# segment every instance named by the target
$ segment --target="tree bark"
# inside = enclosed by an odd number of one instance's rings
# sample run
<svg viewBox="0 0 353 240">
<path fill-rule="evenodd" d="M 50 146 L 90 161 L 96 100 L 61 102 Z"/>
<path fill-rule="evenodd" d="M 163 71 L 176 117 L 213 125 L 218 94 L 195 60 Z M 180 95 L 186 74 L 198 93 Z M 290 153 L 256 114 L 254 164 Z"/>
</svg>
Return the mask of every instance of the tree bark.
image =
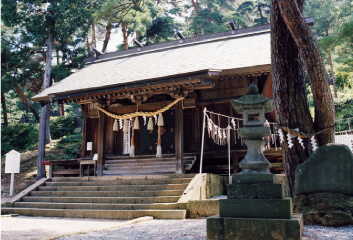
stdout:
<svg viewBox="0 0 353 240">
<path fill-rule="evenodd" d="M 277 124 L 294 129 L 299 128 L 301 132 L 312 133 L 314 130 L 313 121 L 309 109 L 306 93 L 305 74 L 302 63 L 299 57 L 299 52 L 297 47 L 280 14 L 280 11 L 278 7 L 277 0 L 272 0 L 271 9 L 271 47 L 272 77 L 275 109 Z M 303 162 L 309 157 L 311 149 L 309 140 L 304 140 L 305 149 L 299 144 L 297 139 L 293 140 L 295 145 L 291 148 L 288 147 L 287 137 L 282 144 L 282 153 L 284 160 L 287 179 L 287 194 L 293 197 L 295 180 L 295 170 L 299 164 Z"/>
<path fill-rule="evenodd" d="M 38 121 L 39 123 L 39 117 L 36 111 L 31 105 L 28 100 L 28 98 L 27 98 L 19 87 L 15 85 L 14 88 L 15 90 L 18 94 L 21 100 L 27 107 L 32 113 L 37 123 Z"/>
<path fill-rule="evenodd" d="M 317 132 L 328 128 L 328 131 L 318 135 L 319 145 L 334 142 L 335 109 L 329 86 L 329 81 L 324 64 L 314 37 L 308 25 L 307 25 L 298 5 L 297 1 L 293 1 L 277 0 L 281 15 L 299 50 L 300 56 L 303 62 L 309 76 L 314 100 L 315 110 L 315 129 Z"/>
<path fill-rule="evenodd" d="M 65 113 L 64 108 L 64 104 L 59 104 L 59 114 L 60 116 L 64 116 Z"/>
<path fill-rule="evenodd" d="M 47 105 L 42 106 L 41 110 L 39 127 L 38 148 L 37 174 L 37 180 L 46 177 L 45 168 L 42 164 L 45 158 L 45 143 L 47 139 L 47 131 L 49 128 L 50 105 L 46 104 Z M 50 86 L 51 69 L 52 57 L 53 48 L 54 34 L 54 25 L 52 25 L 49 34 L 47 44 L 46 61 L 45 65 L 45 69 L 43 85 L 43 90 Z M 50 131 L 49 134 L 50 136 Z"/>
<path fill-rule="evenodd" d="M 51 141 L 52 140 L 50 132 L 50 118 L 51 104 L 49 103 L 45 106 L 47 106 L 47 110 L 46 115 L 47 113 L 46 128 L 45 143 L 45 144 L 49 144 Z"/>
<path fill-rule="evenodd" d="M 103 54 L 106 50 L 108 45 L 108 41 L 109 43 L 111 33 L 112 25 L 113 24 L 109 23 L 108 24 L 106 28 L 106 32 L 105 39 L 103 43 L 102 53 L 103 51 Z"/>
<path fill-rule="evenodd" d="M 96 47 L 96 32 L 94 23 L 93 22 L 91 26 L 92 30 L 92 44 L 95 49 Z"/>
<path fill-rule="evenodd" d="M 332 58 L 330 50 L 328 53 L 329 63 L 330 63 L 331 77 L 333 85 L 334 91 L 334 95 L 336 99 L 337 97 L 337 87 L 336 89 L 335 79 L 334 72 Z"/>
<path fill-rule="evenodd" d="M 1 94 L 1 99 L 2 109 L 3 117 L 4 121 L 3 124 L 5 127 L 8 126 L 8 120 L 6 108 L 5 94 L 3 91 Z"/>
<path fill-rule="evenodd" d="M 128 44 L 127 29 L 126 25 L 123 21 L 122 23 L 122 28 L 123 36 L 124 50 L 127 50 L 128 48 Z"/>
</svg>

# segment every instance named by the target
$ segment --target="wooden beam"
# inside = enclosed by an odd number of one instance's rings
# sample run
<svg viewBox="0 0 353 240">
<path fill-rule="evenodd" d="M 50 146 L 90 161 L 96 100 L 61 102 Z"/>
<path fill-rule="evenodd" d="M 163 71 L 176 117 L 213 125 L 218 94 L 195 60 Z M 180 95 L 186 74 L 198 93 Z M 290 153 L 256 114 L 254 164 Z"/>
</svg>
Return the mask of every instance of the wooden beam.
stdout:
<svg viewBox="0 0 353 240">
<path fill-rule="evenodd" d="M 98 135 L 98 152 L 97 171 L 97 176 L 102 176 L 103 174 L 104 160 L 105 156 L 104 152 L 105 144 L 105 130 L 106 120 L 106 116 L 103 112 L 99 111 L 99 116 Z"/>
<path fill-rule="evenodd" d="M 136 112 L 137 108 L 137 106 L 135 105 L 131 105 L 123 106 L 116 104 L 112 104 L 114 105 L 109 106 L 107 110 L 113 113 L 121 115 L 122 114 L 124 114 Z M 164 107 L 173 102 L 174 101 L 162 101 L 164 102 L 147 103 L 139 105 L 138 110 L 141 111 L 155 111 L 160 109 Z"/>
<path fill-rule="evenodd" d="M 178 174 L 182 174 L 184 173 L 183 164 L 183 159 L 184 149 L 183 142 L 184 144 L 183 137 L 183 130 L 184 132 L 183 125 L 183 117 L 184 119 L 183 113 L 182 104 L 183 103 L 179 102 L 176 104 L 175 115 L 175 150 L 177 166 L 177 172 Z"/>
</svg>

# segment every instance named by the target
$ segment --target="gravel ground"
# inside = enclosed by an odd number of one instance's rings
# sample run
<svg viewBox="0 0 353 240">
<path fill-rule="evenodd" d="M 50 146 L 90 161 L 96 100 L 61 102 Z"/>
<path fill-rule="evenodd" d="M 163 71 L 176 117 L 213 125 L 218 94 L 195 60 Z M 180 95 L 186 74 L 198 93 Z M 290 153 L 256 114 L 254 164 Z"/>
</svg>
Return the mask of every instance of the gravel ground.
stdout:
<svg viewBox="0 0 353 240">
<path fill-rule="evenodd" d="M 59 237 L 67 235 L 85 233 L 93 231 L 97 231 L 106 229 L 116 227 L 127 222 L 122 220 L 103 220 L 89 219 L 67 218 L 32 217 L 23 216 L 11 217 L 7 217 L 1 216 L 1 240 L 23 240 L 46 239 L 55 239 Z"/>
<path fill-rule="evenodd" d="M 86 234 L 70 236 L 59 238 L 61 240 L 101 240 L 108 239 L 131 240 L 174 240 L 206 240 L 206 219 L 190 219 L 188 220 L 156 220 L 144 222 L 128 226 L 120 227 L 117 229 L 106 231 L 102 231 Z M 303 240 L 353 240 L 353 226 L 346 227 L 332 228 L 317 226 L 305 226 Z"/>
<path fill-rule="evenodd" d="M 89 219 L 76 219 L 37 217 L 29 217 L 19 216 L 17 217 L 1 217 L 1 240 L 8 240 L 56 239 L 65 240 L 103 240 L 107 239 L 132 240 L 206 240 L 206 219 L 168 220 L 148 220 L 149 218 L 136 219 L 141 222 L 132 224 L 133 221 L 120 221 Z M 353 226 L 335 228 L 316 226 L 304 226 L 303 240 L 353 240 Z"/>
</svg>

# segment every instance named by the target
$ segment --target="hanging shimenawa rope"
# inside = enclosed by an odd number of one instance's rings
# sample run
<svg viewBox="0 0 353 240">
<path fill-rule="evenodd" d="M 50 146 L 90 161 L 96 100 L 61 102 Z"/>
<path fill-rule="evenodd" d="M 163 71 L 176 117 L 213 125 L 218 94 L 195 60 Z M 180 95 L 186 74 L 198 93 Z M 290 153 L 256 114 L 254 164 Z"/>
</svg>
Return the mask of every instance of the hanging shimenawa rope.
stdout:
<svg viewBox="0 0 353 240">
<path fill-rule="evenodd" d="M 110 117 L 114 118 L 115 119 L 120 119 L 124 120 L 141 116 L 150 117 L 154 117 L 152 116 L 158 115 L 168 110 L 174 105 L 185 98 L 183 97 L 177 99 L 163 108 L 157 111 L 153 112 L 136 112 L 128 114 L 121 115 L 117 115 L 109 112 L 99 107 L 97 107 L 98 109 Z"/>
<path fill-rule="evenodd" d="M 325 129 L 321 131 L 310 134 L 303 133 L 293 129 L 291 129 L 287 127 L 279 127 L 284 130 L 290 134 L 294 136 L 297 136 L 303 138 L 310 138 L 317 135 L 327 131 L 332 128 L 336 126 L 332 126 L 330 127 Z"/>
</svg>

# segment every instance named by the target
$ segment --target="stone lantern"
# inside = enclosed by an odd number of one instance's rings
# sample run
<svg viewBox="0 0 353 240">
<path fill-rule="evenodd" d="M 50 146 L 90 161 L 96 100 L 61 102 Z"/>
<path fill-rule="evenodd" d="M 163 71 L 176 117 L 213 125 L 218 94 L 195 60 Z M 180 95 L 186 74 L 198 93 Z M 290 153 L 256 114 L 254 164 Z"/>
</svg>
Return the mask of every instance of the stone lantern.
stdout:
<svg viewBox="0 0 353 240">
<path fill-rule="evenodd" d="M 277 183 L 277 177 L 269 171 L 271 165 L 265 157 L 263 153 L 265 141 L 262 138 L 270 135 L 270 128 L 264 126 L 264 113 L 272 111 L 273 98 L 266 98 L 262 95 L 258 93 L 258 88 L 253 84 L 251 84 L 246 95 L 236 100 L 231 100 L 231 103 L 236 112 L 243 114 L 243 123 L 244 127 L 238 129 L 238 132 L 247 146 L 248 150 L 247 154 L 239 164 L 242 170 L 240 173 L 233 175 L 233 183 L 228 185 L 227 191 L 227 199 L 219 199 L 219 215 L 214 216 L 207 218 L 207 240 L 229 240 L 233 239 L 250 240 L 258 240 L 283 239 L 300 240 L 302 235 L 303 227 L 302 214 L 292 214 L 292 199 L 284 197 L 284 185 Z"/>
<path fill-rule="evenodd" d="M 231 100 L 231 103 L 236 112 L 243 115 L 243 127 L 238 129 L 238 133 L 243 139 L 248 148 L 247 156 L 242 160 L 239 165 L 242 170 L 241 174 L 269 173 L 270 164 L 263 154 L 263 150 L 265 145 L 263 138 L 270 135 L 270 127 L 264 127 L 265 117 L 265 113 L 272 112 L 273 98 L 265 98 L 262 94 L 258 94 L 258 90 L 257 85 L 251 84 L 248 89 L 248 93 L 237 100 Z"/>
</svg>

